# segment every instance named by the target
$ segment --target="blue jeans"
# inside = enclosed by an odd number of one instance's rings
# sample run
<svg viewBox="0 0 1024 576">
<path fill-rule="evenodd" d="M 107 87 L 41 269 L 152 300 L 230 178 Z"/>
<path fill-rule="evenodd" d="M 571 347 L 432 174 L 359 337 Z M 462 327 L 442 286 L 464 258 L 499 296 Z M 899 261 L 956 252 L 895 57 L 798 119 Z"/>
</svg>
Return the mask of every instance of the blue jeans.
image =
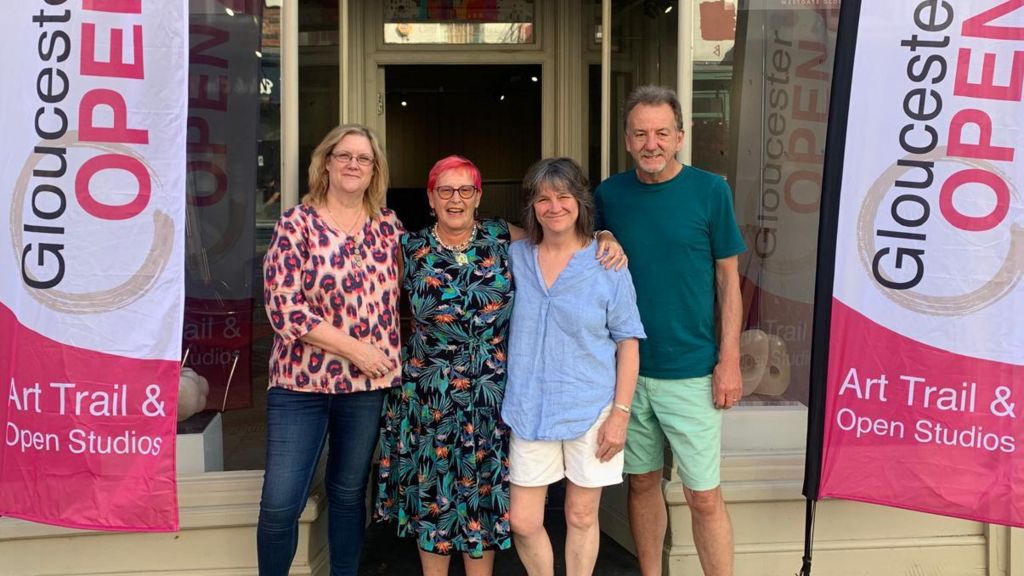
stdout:
<svg viewBox="0 0 1024 576">
<path fill-rule="evenodd" d="M 333 394 L 296 392 L 274 387 L 267 392 L 267 457 L 257 533 L 259 576 L 287 576 L 296 551 L 298 536 L 298 519 L 305 505 L 318 461 L 325 444 L 329 445 L 326 471 L 326 489 L 328 497 L 328 537 L 332 576 L 356 576 L 359 566 L 365 521 L 365 496 L 371 461 L 379 431 L 379 420 L 385 391 Z"/>
</svg>

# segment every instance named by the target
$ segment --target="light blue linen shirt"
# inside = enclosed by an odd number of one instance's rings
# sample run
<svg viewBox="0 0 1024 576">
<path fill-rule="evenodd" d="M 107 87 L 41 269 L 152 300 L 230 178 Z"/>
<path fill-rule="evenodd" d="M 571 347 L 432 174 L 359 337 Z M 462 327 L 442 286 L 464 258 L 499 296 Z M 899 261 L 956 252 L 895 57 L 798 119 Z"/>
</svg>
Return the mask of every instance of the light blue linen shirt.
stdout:
<svg viewBox="0 0 1024 576">
<path fill-rule="evenodd" d="M 606 271 L 596 258 L 596 241 L 576 252 L 550 288 L 546 287 L 537 257 L 537 247 L 523 239 L 510 245 L 509 257 L 517 291 L 510 325 L 507 387 L 502 409 L 503 418 L 517 436 L 527 440 L 566 440 L 580 437 L 595 423 L 601 411 L 613 401 L 616 384 L 616 346 L 626 338 L 646 338 L 636 303 L 636 295 L 628 269 Z"/>
</svg>

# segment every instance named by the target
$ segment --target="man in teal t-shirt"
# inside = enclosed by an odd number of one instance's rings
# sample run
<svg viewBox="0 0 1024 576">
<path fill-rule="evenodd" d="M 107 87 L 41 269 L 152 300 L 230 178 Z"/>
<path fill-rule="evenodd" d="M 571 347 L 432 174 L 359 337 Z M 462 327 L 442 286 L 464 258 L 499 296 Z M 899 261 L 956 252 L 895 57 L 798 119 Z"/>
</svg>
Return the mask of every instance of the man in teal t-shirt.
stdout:
<svg viewBox="0 0 1024 576">
<path fill-rule="evenodd" d="M 670 441 L 692 517 L 695 545 L 706 576 L 731 576 L 733 571 L 733 540 L 731 522 L 720 491 L 721 413 L 739 401 L 742 389 L 739 365 L 739 338 L 742 310 L 737 255 L 746 249 L 735 220 L 730 189 L 722 177 L 678 162 L 675 157 L 683 142 L 681 105 L 672 89 L 646 85 L 635 90 L 625 105 L 625 144 L 638 168 L 612 176 L 600 184 L 595 194 L 599 227 L 612 231 L 628 255 L 640 313 L 648 338 L 640 343 L 640 376 L 634 397 L 625 450 L 625 472 L 629 474 L 629 517 L 643 575 L 661 575 L 661 557 L 668 520 L 661 485 L 664 439 Z M 716 339 L 715 304 L 720 308 L 721 326 Z"/>
</svg>

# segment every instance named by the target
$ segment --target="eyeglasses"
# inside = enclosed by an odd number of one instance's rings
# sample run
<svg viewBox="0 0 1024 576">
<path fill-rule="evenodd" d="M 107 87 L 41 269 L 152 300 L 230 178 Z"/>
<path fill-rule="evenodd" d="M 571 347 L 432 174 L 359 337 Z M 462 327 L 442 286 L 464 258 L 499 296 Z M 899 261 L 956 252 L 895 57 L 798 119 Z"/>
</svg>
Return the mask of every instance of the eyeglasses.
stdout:
<svg viewBox="0 0 1024 576">
<path fill-rule="evenodd" d="M 361 155 L 355 156 L 347 152 L 342 152 L 338 153 L 331 153 L 329 156 L 343 164 L 347 164 L 354 159 L 361 166 L 366 167 L 372 165 L 374 161 L 374 158 L 368 155 Z"/>
<path fill-rule="evenodd" d="M 478 190 L 475 186 L 469 185 L 465 185 L 456 188 L 451 186 L 440 186 L 435 188 L 435 191 L 440 198 L 446 200 L 451 199 L 456 191 L 458 191 L 460 197 L 467 200 L 472 198 Z"/>
</svg>

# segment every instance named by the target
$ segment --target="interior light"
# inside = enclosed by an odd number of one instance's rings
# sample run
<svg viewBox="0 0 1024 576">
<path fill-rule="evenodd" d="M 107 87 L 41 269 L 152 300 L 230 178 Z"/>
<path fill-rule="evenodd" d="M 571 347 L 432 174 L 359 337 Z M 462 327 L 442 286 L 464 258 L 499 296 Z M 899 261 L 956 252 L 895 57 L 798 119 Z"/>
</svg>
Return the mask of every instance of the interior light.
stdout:
<svg viewBox="0 0 1024 576">
<path fill-rule="evenodd" d="M 226 15 L 233 16 L 235 15 L 235 13 L 232 9 L 228 8 L 225 8 Z"/>
<path fill-rule="evenodd" d="M 538 77 L 536 76 L 531 76 L 531 81 L 536 83 L 537 82 L 539 81 Z"/>
<path fill-rule="evenodd" d="M 402 100 L 400 103 L 401 106 L 403 107 L 407 107 L 408 104 L 406 100 Z"/>
<path fill-rule="evenodd" d="M 263 56 L 262 52 L 258 50 L 254 52 L 257 58 L 262 58 Z"/>
<path fill-rule="evenodd" d="M 665 8 L 664 13 L 666 14 L 670 13 L 672 11 L 673 7 L 672 5 L 669 5 Z"/>
<path fill-rule="evenodd" d="M 505 96 L 503 93 L 499 98 L 500 101 L 504 101 L 505 100 Z"/>
</svg>

